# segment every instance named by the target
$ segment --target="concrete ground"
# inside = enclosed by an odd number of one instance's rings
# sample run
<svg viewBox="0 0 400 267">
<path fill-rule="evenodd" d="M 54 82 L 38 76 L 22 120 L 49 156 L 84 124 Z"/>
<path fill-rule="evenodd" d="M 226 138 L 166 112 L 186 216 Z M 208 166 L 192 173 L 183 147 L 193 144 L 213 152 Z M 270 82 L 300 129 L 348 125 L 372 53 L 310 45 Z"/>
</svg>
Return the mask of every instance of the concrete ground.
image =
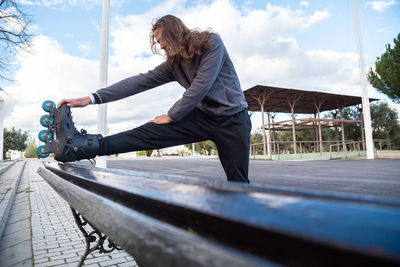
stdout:
<svg viewBox="0 0 400 267">
<path fill-rule="evenodd" d="M 17 266 L 77 266 L 81 256 L 85 251 L 86 242 L 82 234 L 76 225 L 69 206 L 36 172 L 38 167 L 42 165 L 41 161 L 37 160 L 28 160 L 23 171 L 19 185 L 7 222 L 4 233 L 0 240 L 0 267 Z M 137 266 L 133 258 L 125 252 L 116 250 L 109 254 L 101 254 L 94 252 L 88 256 L 84 266 L 116 266 L 120 267 L 125 266 Z"/>
<path fill-rule="evenodd" d="M 249 178 L 253 184 L 276 187 L 288 188 L 292 190 L 308 190 L 366 195 L 395 198 L 400 199 L 400 159 L 376 159 L 374 160 L 346 160 L 284 161 L 250 160 L 249 169 Z M 118 159 L 110 158 L 107 163 L 109 168 L 115 168 L 154 172 L 158 172 L 211 179 L 226 180 L 225 173 L 218 159 L 214 158 L 196 158 L 163 157 L 159 158 Z"/>
<path fill-rule="evenodd" d="M 23 169 L 23 162 L 17 162 L 2 173 L 0 168 L 0 212 L 8 199 L 11 208 L 6 218 L 0 218 L 7 221 L 0 241 L 0 266 L 76 266 L 85 250 L 85 242 L 82 234 L 75 223 L 69 206 L 36 172 L 41 164 L 41 160 L 27 160 Z M 400 159 L 378 159 L 374 160 L 291 161 L 271 161 L 251 160 L 249 174 L 252 183 L 272 187 L 287 188 L 293 190 L 307 190 L 356 194 L 367 196 L 375 196 L 400 200 Z M 141 171 L 147 171 L 212 179 L 225 180 L 225 174 L 217 158 L 194 158 L 164 157 L 160 158 L 118 159 L 109 157 L 108 167 Z M 124 251 L 115 251 L 110 254 L 101 254 L 97 252 L 91 253 L 85 262 L 85 266 L 136 266 L 134 259 Z M 15 198 L 8 197 L 13 190 Z M 21 175 L 17 175 L 18 169 L 22 170 Z"/>
</svg>

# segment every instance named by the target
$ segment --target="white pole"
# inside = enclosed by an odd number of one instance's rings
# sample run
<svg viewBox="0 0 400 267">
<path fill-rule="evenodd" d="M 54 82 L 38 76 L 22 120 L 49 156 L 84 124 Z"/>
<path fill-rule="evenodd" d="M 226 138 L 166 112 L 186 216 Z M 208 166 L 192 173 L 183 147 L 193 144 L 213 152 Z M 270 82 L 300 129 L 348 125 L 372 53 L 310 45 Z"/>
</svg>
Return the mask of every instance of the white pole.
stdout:
<svg viewBox="0 0 400 267">
<path fill-rule="evenodd" d="M 363 50 L 361 40 L 360 25 L 359 21 L 358 6 L 357 0 L 353 0 L 353 14 L 356 34 L 356 38 L 358 53 L 358 57 L 360 77 L 362 97 L 362 103 L 364 114 L 364 122 L 366 143 L 367 155 L 367 159 L 374 159 L 374 148 L 372 135 L 371 118 L 369 101 L 366 81 L 366 77 L 365 64 L 363 56 Z"/>
<path fill-rule="evenodd" d="M 3 131 L 4 133 L 3 124 L 3 112 L 4 100 L 2 99 L 0 99 L 0 161 L 4 160 L 3 159 L 3 144 L 4 140 Z"/>
<path fill-rule="evenodd" d="M 107 86 L 108 62 L 108 44 L 109 22 L 109 0 L 103 0 L 102 19 L 101 47 L 100 50 L 100 61 L 99 84 L 99 88 L 103 88 Z M 97 128 L 98 126 L 97 132 L 105 137 L 107 133 L 106 118 L 107 108 L 106 104 L 102 104 L 98 106 L 98 121 Z M 105 168 L 107 167 L 106 156 L 100 156 L 97 161 L 97 166 Z"/>
<path fill-rule="evenodd" d="M 195 145 L 196 144 L 192 143 L 192 156 L 196 155 L 195 154 Z"/>
</svg>

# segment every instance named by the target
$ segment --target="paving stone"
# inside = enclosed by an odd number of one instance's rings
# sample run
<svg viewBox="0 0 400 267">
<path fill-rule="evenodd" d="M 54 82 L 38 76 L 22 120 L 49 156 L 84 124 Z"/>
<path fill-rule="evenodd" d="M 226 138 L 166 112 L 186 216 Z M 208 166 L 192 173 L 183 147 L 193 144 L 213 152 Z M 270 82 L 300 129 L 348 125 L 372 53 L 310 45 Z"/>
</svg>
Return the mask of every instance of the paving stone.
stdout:
<svg viewBox="0 0 400 267">
<path fill-rule="evenodd" d="M 32 259 L 30 258 L 27 259 L 22 261 L 15 264 L 14 267 L 16 266 L 21 267 L 32 267 L 33 265 Z"/>
<path fill-rule="evenodd" d="M 44 263 L 46 263 L 50 261 L 50 258 L 46 256 L 47 257 L 40 258 L 35 260 L 35 264 Z"/>
<path fill-rule="evenodd" d="M 38 256 L 40 259 L 41 255 L 44 257 L 48 257 L 47 253 L 48 253 L 47 249 L 38 249 L 34 248 L 33 251 L 35 258 L 35 260 Z M 60 253 L 61 255 L 61 252 Z"/>
<path fill-rule="evenodd" d="M 30 199 L 32 214 L 31 219 L 33 227 L 32 228 L 34 256 L 35 261 L 47 257 L 51 259 L 49 263 L 53 264 L 61 260 L 65 261 L 64 263 L 74 266 L 80 261 L 81 256 L 85 253 L 86 247 L 85 240 L 83 236 L 75 223 L 70 207 L 36 172 L 31 174 L 30 179 L 30 188 L 33 192 L 30 193 Z M 87 261 L 92 259 L 96 262 L 85 262 L 85 266 L 93 264 L 98 267 L 97 262 L 113 260 L 108 256 L 99 255 L 99 253 L 95 252 L 87 257 Z M 108 255 L 130 255 L 123 251 L 116 251 Z M 116 256 L 115 258 L 127 260 L 122 256 Z M 45 263 L 38 266 L 47 266 Z M 133 258 L 129 259 L 134 262 Z M 52 246 L 59 246 L 54 248 Z"/>
<path fill-rule="evenodd" d="M 81 257 L 79 256 L 75 256 L 77 257 L 71 257 L 66 259 L 67 264 L 68 263 L 72 263 L 76 262 L 76 263 L 80 261 L 81 259 Z"/>
<path fill-rule="evenodd" d="M 119 258 L 115 259 L 106 261 L 99 262 L 99 265 L 102 266 L 108 266 L 115 265 L 117 264 L 126 262 L 127 261 L 123 258 Z"/>
<path fill-rule="evenodd" d="M 88 265 L 84 264 L 85 267 L 98 267 L 101 265 L 97 264 L 90 264 Z"/>
<path fill-rule="evenodd" d="M 35 267 L 39 267 L 52 266 L 58 266 L 62 265 L 63 267 L 65 264 L 65 262 L 62 258 L 62 260 L 52 261 L 46 262 L 48 263 L 44 263 L 36 264 L 35 262 Z"/>
<path fill-rule="evenodd" d="M 97 263 L 110 260 L 110 257 L 108 256 L 100 256 L 98 257 L 97 257 L 90 259 L 85 260 L 86 265 L 87 264 L 90 264 Z"/>
<path fill-rule="evenodd" d="M 20 212 L 22 213 L 14 214 L 14 215 L 9 217 L 8 222 L 8 223 L 12 223 L 25 220 L 29 219 L 30 215 L 29 213 L 25 212 Z"/>
<path fill-rule="evenodd" d="M 0 244 L 0 251 L 8 247 L 11 247 L 16 245 L 24 241 L 31 241 L 31 233 L 29 228 L 25 228 L 27 229 L 21 229 L 21 230 L 10 235 L 3 236 L 2 241 Z"/>
<path fill-rule="evenodd" d="M 118 267 L 137 267 L 137 264 L 133 262 L 126 262 L 124 263 L 120 263 L 119 262 Z"/>
<path fill-rule="evenodd" d="M 30 224 L 29 220 L 24 220 L 22 221 L 18 221 L 7 225 L 7 226 L 3 234 L 3 236 L 9 235 L 17 232 L 21 230 L 22 229 L 30 229 Z"/>
<path fill-rule="evenodd" d="M 21 194 L 18 193 L 21 189 L 26 187 L 27 177 L 27 170 L 25 165 L 18 188 L 14 188 L 16 194 L 13 203 L 10 204 L 10 210 L 6 226 L 5 227 L 3 235 L 0 241 L 0 266 L 32 266 L 32 258 L 30 218 L 29 195 Z M 19 174 L 24 164 L 23 162 L 19 162 L 14 165 L 13 169 L 14 175 Z"/>
<path fill-rule="evenodd" d="M 25 241 L 18 244 L 18 246 L 14 246 L 3 249 L 0 253 L 0 266 L 4 267 L 9 266 L 16 266 L 16 264 L 22 261 L 26 260 L 31 259 L 31 255 L 30 255 L 25 252 L 31 250 L 31 244 L 30 239 L 29 241 Z"/>
</svg>

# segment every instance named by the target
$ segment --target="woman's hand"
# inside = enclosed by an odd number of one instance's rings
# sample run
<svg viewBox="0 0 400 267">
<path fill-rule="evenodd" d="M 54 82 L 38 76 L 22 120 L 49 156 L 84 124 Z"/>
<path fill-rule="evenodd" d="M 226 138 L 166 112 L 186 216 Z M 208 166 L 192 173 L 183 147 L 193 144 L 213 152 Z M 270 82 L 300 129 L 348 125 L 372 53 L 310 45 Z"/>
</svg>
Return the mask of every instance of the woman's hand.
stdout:
<svg viewBox="0 0 400 267">
<path fill-rule="evenodd" d="M 91 104 L 91 100 L 89 96 L 85 97 L 72 99 L 63 99 L 57 104 L 57 108 L 60 108 L 62 104 L 66 103 L 68 107 L 84 107 L 90 104 Z"/>
<path fill-rule="evenodd" d="M 152 120 L 151 120 L 147 123 L 163 124 L 167 124 L 172 122 L 172 121 L 168 115 L 164 114 L 163 115 L 157 116 Z"/>
</svg>

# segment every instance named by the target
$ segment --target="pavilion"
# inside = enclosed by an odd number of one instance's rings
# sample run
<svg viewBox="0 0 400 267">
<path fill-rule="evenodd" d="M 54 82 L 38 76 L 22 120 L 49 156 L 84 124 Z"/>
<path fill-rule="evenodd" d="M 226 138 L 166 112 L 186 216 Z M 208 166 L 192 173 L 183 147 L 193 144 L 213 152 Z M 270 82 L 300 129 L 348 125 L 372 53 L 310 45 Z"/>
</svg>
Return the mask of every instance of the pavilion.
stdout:
<svg viewBox="0 0 400 267">
<path fill-rule="evenodd" d="M 343 120 L 343 108 L 351 106 L 362 105 L 362 98 L 357 96 L 353 96 L 320 92 L 276 87 L 260 85 L 257 85 L 244 91 L 249 111 L 261 111 L 262 115 L 263 147 L 264 155 L 266 155 L 266 143 L 267 143 L 271 152 L 271 129 L 278 130 L 292 130 L 293 134 L 293 143 L 294 153 L 297 154 L 296 129 L 301 130 L 318 128 L 318 135 L 319 149 L 322 154 L 323 149 L 322 144 L 322 135 L 321 128 L 326 127 L 341 127 L 343 151 L 345 148 L 345 138 L 343 129 L 345 124 L 360 124 L 363 130 L 362 108 L 357 108 L 360 112 L 360 120 Z M 291 120 L 272 123 L 270 121 L 270 112 L 283 113 L 291 113 Z M 322 119 L 319 113 L 330 110 L 339 110 L 340 117 L 336 120 L 336 113 L 334 113 L 334 119 Z M 314 114 L 315 118 L 296 119 L 294 114 Z M 268 115 L 268 122 L 266 126 L 265 122 L 264 115 L 266 111 Z M 268 143 L 266 140 L 266 128 L 268 131 Z M 362 130 L 362 141 L 364 141 L 364 133 Z M 370 102 L 378 99 L 369 98 Z"/>
</svg>

